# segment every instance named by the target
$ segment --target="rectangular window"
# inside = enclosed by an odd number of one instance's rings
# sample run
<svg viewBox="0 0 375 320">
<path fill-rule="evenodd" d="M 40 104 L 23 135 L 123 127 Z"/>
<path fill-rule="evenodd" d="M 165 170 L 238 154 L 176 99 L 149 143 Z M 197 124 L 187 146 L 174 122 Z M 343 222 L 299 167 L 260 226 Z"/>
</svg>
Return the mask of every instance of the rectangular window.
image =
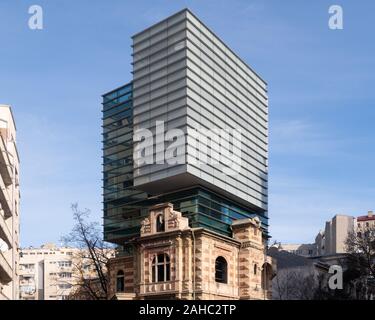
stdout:
<svg viewBox="0 0 375 320">
<path fill-rule="evenodd" d="M 59 274 L 60 278 L 71 278 L 72 277 L 72 273 L 66 272 L 62 272 Z"/>
<path fill-rule="evenodd" d="M 59 261 L 58 263 L 59 267 L 70 267 L 72 266 L 72 262 L 70 261 Z"/>
</svg>

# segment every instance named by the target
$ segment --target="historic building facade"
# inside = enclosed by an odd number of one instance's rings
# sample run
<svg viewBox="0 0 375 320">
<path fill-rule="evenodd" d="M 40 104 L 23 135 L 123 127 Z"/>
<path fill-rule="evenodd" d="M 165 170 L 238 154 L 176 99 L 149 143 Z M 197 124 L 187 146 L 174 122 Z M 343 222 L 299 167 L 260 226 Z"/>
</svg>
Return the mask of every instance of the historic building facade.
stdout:
<svg viewBox="0 0 375 320">
<path fill-rule="evenodd" d="M 275 272 L 272 266 L 272 259 L 265 254 L 265 245 L 259 219 L 253 218 L 237 220 L 232 223 L 233 237 L 228 237 L 204 228 L 189 228 L 188 218 L 182 216 L 180 212 L 173 210 L 172 204 L 166 203 L 151 207 L 148 216 L 142 221 L 141 232 L 140 236 L 133 239 L 131 249 L 123 255 L 111 260 L 109 267 L 110 277 L 110 297 L 120 299 L 195 299 L 199 300 L 216 299 L 269 299 L 271 295 L 271 281 Z"/>
</svg>

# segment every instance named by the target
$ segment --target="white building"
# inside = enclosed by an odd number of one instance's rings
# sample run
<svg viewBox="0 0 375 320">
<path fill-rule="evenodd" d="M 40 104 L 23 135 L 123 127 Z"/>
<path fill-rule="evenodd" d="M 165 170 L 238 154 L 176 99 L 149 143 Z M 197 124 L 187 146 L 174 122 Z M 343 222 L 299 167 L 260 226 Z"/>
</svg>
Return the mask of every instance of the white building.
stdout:
<svg viewBox="0 0 375 320">
<path fill-rule="evenodd" d="M 0 200 L 0 300 L 17 299 L 18 293 L 18 273 L 17 275 L 18 263 L 19 231 L 19 201 L 20 197 L 19 186 L 19 159 L 16 146 L 16 127 L 10 106 L 6 105 L 0 105 Z"/>
<path fill-rule="evenodd" d="M 67 298 L 73 286 L 73 271 L 72 258 L 77 249 L 71 248 L 59 248 L 52 244 L 47 244 L 37 248 L 25 248 L 20 250 L 20 266 L 19 270 L 20 276 L 20 300 L 61 300 Z"/>
<path fill-rule="evenodd" d="M 83 279 L 94 279 L 98 276 L 93 266 L 92 261 L 88 256 L 87 251 L 76 248 L 66 247 L 58 247 L 53 244 L 46 244 L 38 248 L 29 247 L 20 250 L 20 266 L 19 270 L 20 284 L 20 300 L 66 300 L 74 291 L 79 289 Z M 108 249 L 108 257 L 113 256 L 115 251 Z"/>
<path fill-rule="evenodd" d="M 366 235 L 366 232 L 369 228 L 374 229 L 375 227 L 375 216 L 373 212 L 374 211 L 368 211 L 367 215 L 357 217 L 355 221 L 355 225 L 357 234 L 360 235 Z"/>
<path fill-rule="evenodd" d="M 53 244 L 47 244 L 37 248 L 25 248 L 20 250 L 20 300 L 65 300 L 73 289 L 75 279 L 74 274 L 73 258 L 79 250 L 75 248 L 57 247 Z"/>
</svg>

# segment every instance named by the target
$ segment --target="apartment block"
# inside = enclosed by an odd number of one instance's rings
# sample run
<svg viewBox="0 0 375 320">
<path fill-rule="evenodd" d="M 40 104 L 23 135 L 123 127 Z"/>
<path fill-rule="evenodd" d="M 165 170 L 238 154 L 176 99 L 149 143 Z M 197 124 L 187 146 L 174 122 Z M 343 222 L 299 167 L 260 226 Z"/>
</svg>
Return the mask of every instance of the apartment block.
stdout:
<svg viewBox="0 0 375 320">
<path fill-rule="evenodd" d="M 73 258 L 79 250 L 75 248 L 60 248 L 52 244 L 47 244 L 37 248 L 25 248 L 20 251 L 20 266 L 19 270 L 20 276 L 20 300 L 62 300 L 67 299 L 73 288 L 75 278 L 74 277 Z"/>
<path fill-rule="evenodd" d="M 335 215 L 332 219 L 326 222 L 324 231 L 320 232 L 319 233 L 316 238 L 317 250 L 317 255 L 332 255 L 337 254 L 346 253 L 346 243 L 345 243 L 349 233 L 354 231 L 354 224 L 355 218 L 351 216 L 343 215 Z"/>
<path fill-rule="evenodd" d="M 373 211 L 368 211 L 367 215 L 359 216 L 355 219 L 355 227 L 358 235 L 366 235 L 366 231 L 369 229 L 375 230 L 375 216 Z"/>
<path fill-rule="evenodd" d="M 18 295 L 18 259 L 19 237 L 19 201 L 20 197 L 19 184 L 19 158 L 16 145 L 16 127 L 11 107 L 7 105 L 0 105 L 0 186 L 0 279 L 0 300 L 17 299 Z"/>
<path fill-rule="evenodd" d="M 96 270 L 88 252 L 88 250 L 69 247 L 59 247 L 52 243 L 48 243 L 38 248 L 29 247 L 20 250 L 20 266 L 19 270 L 20 278 L 20 300 L 55 300 L 78 299 L 83 296 L 84 291 L 81 290 L 82 281 L 90 281 L 95 282 L 98 276 Z M 109 258 L 114 256 L 114 249 L 109 249 L 104 252 Z M 72 294 L 76 294 L 73 298 Z"/>
</svg>

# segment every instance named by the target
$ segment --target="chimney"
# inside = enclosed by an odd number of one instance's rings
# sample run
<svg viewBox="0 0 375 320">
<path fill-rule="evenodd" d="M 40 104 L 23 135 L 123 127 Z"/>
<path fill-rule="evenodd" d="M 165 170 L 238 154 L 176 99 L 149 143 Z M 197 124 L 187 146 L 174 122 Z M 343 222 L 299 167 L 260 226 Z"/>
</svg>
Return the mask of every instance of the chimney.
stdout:
<svg viewBox="0 0 375 320">
<path fill-rule="evenodd" d="M 368 217 L 371 217 L 369 218 L 373 217 L 373 211 L 368 211 Z"/>
</svg>

